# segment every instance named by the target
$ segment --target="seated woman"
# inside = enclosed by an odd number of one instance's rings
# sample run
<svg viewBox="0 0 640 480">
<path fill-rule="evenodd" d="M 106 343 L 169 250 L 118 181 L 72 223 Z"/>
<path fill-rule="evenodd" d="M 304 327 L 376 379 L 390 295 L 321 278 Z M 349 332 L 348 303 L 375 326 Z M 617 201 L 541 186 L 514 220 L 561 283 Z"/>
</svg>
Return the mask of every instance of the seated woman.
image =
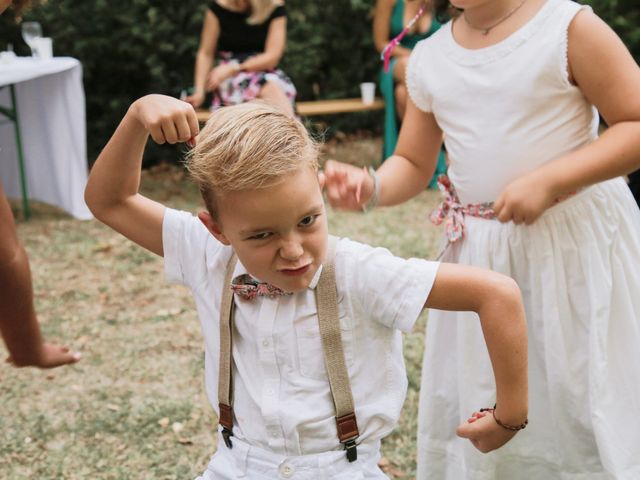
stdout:
<svg viewBox="0 0 640 480">
<path fill-rule="evenodd" d="M 212 109 L 227 105 L 234 105 L 259 98 L 293 115 L 296 90 L 292 82 L 277 66 L 284 52 L 286 40 L 286 14 L 283 2 L 276 0 L 209 0 L 202 31 L 195 67 L 194 93 L 184 99 L 197 108 L 203 104 L 207 92 L 213 92 Z M 213 68 L 215 56 L 218 64 Z"/>
<path fill-rule="evenodd" d="M 383 159 L 387 158 L 393 154 L 398 138 L 399 124 L 403 117 L 406 105 L 407 92 L 405 82 L 405 72 L 408 59 L 412 49 L 419 41 L 428 37 L 437 31 L 441 25 L 434 17 L 431 9 L 427 8 L 425 12 L 421 15 L 393 51 L 388 72 L 381 70 L 379 82 L 380 89 L 385 101 L 385 113 Z M 421 1 L 391 0 L 377 0 L 373 25 L 373 36 L 376 49 L 381 53 L 392 38 L 400 34 L 405 26 L 416 16 L 423 5 Z M 438 161 L 436 174 L 443 173 L 446 168 L 444 155 L 442 151 Z"/>
</svg>

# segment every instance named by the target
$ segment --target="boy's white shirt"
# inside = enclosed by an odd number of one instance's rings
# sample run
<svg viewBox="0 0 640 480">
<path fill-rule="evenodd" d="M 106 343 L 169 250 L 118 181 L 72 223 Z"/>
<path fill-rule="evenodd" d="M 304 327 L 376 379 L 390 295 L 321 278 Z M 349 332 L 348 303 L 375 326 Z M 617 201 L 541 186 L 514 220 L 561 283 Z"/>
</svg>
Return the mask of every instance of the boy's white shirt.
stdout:
<svg viewBox="0 0 640 480">
<path fill-rule="evenodd" d="M 304 455 L 342 449 L 337 437 L 334 408 L 325 371 L 314 292 L 319 276 L 318 272 L 309 288 L 293 295 L 273 298 L 260 297 L 252 301 L 236 299 L 233 339 L 234 410 L 237 422 L 234 427 L 234 435 L 255 446 L 283 455 Z M 396 425 L 406 394 L 407 381 L 402 349 L 401 331 L 409 332 L 422 310 L 433 284 L 439 264 L 419 259 L 401 259 L 380 248 L 375 248 L 342 238 L 337 245 L 335 263 L 340 318 L 345 355 L 350 376 L 360 434 L 359 441 L 377 449 L 381 438 L 389 434 Z M 205 384 L 210 403 L 218 412 L 219 309 L 226 265 L 232 250 L 218 242 L 196 217 L 187 212 L 166 209 L 163 224 L 163 241 L 166 279 L 190 287 L 195 300 L 205 343 Z M 233 277 L 247 272 L 239 261 Z"/>
</svg>

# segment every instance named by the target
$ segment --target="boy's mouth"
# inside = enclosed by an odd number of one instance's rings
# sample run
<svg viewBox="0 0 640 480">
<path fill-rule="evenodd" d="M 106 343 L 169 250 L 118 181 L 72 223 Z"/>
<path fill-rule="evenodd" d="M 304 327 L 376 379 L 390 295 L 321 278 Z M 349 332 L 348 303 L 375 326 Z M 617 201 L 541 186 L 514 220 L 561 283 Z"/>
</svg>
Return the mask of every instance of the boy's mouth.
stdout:
<svg viewBox="0 0 640 480">
<path fill-rule="evenodd" d="M 310 268 L 312 264 L 307 264 L 307 265 L 294 269 L 281 269 L 280 272 L 286 275 L 291 276 L 295 276 L 302 275 L 307 272 Z"/>
</svg>

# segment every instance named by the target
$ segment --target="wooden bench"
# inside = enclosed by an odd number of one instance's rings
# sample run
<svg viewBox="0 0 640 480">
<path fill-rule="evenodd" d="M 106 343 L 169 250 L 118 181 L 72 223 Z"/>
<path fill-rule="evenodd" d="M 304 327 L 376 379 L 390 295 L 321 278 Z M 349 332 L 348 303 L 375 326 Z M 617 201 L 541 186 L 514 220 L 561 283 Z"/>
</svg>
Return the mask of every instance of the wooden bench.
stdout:
<svg viewBox="0 0 640 480">
<path fill-rule="evenodd" d="M 384 108 L 384 101 L 380 98 L 376 98 L 372 104 L 364 104 L 360 98 L 350 98 L 348 99 L 342 99 L 322 100 L 297 102 L 296 105 L 298 114 L 303 117 L 344 113 L 367 111 L 379 110 Z M 199 122 L 205 123 L 209 117 L 211 111 L 204 109 L 196 109 Z"/>
</svg>

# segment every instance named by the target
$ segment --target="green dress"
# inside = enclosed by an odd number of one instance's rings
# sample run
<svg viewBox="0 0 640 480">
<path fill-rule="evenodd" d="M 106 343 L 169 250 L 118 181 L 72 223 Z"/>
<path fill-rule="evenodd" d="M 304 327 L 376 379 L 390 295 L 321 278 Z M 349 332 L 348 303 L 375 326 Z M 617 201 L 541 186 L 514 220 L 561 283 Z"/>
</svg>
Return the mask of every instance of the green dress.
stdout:
<svg viewBox="0 0 640 480">
<path fill-rule="evenodd" d="M 381 92 L 385 102 L 384 136 L 383 151 L 383 160 L 392 155 L 395 149 L 398 138 L 399 128 L 399 124 L 396 113 L 393 73 L 394 68 L 397 58 L 391 58 L 389 71 L 385 72 L 381 69 L 379 81 Z M 392 11 L 390 29 L 390 38 L 393 38 L 401 33 L 404 27 L 404 0 L 397 0 Z M 414 35 L 408 34 L 401 40 L 400 45 L 411 50 L 419 41 L 428 37 L 434 33 L 440 28 L 441 24 L 434 18 L 428 31 Z M 429 186 L 436 187 L 435 179 L 438 175 L 446 171 L 446 166 L 444 153 L 442 150 L 439 155 L 435 174 Z"/>
</svg>

